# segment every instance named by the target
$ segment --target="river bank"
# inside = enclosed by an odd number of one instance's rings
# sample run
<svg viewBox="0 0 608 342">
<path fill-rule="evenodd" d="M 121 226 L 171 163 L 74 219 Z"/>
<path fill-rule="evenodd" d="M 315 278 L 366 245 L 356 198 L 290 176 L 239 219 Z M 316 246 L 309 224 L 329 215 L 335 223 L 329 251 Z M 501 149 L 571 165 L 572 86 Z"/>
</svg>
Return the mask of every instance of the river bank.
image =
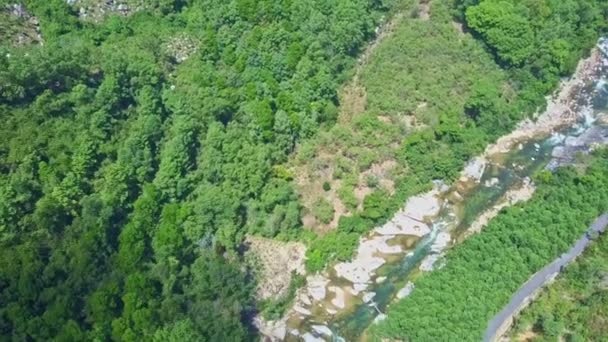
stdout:
<svg viewBox="0 0 608 342">
<path fill-rule="evenodd" d="M 432 270 L 441 259 L 444 250 L 454 243 L 479 230 L 504 207 L 529 198 L 535 189 L 527 175 L 550 161 L 553 148 L 551 144 L 541 146 L 539 142 L 562 129 L 583 120 L 592 96 L 585 90 L 597 83 L 600 72 L 606 62 L 596 48 L 590 57 L 580 62 L 573 77 L 563 82 L 558 92 L 549 98 L 546 110 L 533 120 L 525 120 L 511 133 L 499 139 L 465 167 L 458 181 L 451 187 L 437 181 L 432 191 L 410 198 L 402 209 L 388 222 L 361 239 L 359 247 L 353 261 L 337 264 L 320 274 L 308 277 L 308 286 L 299 291 L 294 306 L 281 321 L 286 325 L 285 336 L 272 336 L 276 339 L 304 339 L 310 341 L 327 338 L 357 321 L 357 325 L 368 324 L 387 307 L 399 291 L 399 284 L 403 284 L 410 274 Z M 487 199 L 490 206 L 485 210 L 473 208 L 478 198 Z M 471 223 L 465 220 L 465 216 L 475 217 Z"/>
</svg>

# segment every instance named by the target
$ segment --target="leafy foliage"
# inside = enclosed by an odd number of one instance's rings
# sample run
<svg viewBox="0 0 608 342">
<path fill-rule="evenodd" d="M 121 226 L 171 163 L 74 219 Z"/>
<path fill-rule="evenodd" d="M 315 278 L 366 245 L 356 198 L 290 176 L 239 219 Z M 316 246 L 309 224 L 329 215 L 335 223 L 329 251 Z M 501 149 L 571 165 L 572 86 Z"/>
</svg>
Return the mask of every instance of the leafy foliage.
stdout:
<svg viewBox="0 0 608 342">
<path fill-rule="evenodd" d="M 153 1 L 129 17 L 109 15 L 98 23 L 78 19 L 77 10 L 62 0 L 25 1 L 26 8 L 40 20 L 44 46 L 0 47 L 0 116 L 2 120 L 0 150 L 0 335 L 7 340 L 177 340 L 236 341 L 254 339 L 245 321 L 255 310 L 252 276 L 241 264 L 238 248 L 245 234 L 252 233 L 272 237 L 292 238 L 300 234 L 300 206 L 286 172 L 278 172 L 297 142 L 336 120 L 337 86 L 390 3 L 364 0 L 306 1 Z M 178 62 L 167 43 L 180 34 L 199 44 L 188 58 Z"/>
<path fill-rule="evenodd" d="M 608 302 L 606 283 L 608 272 L 606 260 L 608 256 L 608 246 L 606 236 L 601 236 L 598 241 L 591 244 L 581 257 L 580 257 L 561 274 L 554 283 L 550 284 L 532 304 L 521 313 L 512 332 L 516 336 L 520 332 L 530 330 L 539 335 L 539 340 L 553 340 L 561 338 L 571 341 L 578 341 L 601 340 L 608 335 L 606 325 L 602 323 L 608 315 L 606 309 Z"/>
</svg>

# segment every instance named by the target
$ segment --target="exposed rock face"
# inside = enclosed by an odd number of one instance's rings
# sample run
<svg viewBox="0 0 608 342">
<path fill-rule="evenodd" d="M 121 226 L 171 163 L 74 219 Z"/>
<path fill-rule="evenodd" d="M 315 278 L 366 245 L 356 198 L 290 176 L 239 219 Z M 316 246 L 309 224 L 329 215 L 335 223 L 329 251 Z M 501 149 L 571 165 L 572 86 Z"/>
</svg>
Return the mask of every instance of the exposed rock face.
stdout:
<svg viewBox="0 0 608 342">
<path fill-rule="evenodd" d="M 533 137 L 537 138 L 549 135 L 559 129 L 572 124 L 579 118 L 580 111 L 577 94 L 582 94 L 581 89 L 585 87 L 596 76 L 597 68 L 602 64 L 602 51 L 605 53 L 608 43 L 603 44 L 601 40 L 597 50 L 593 50 L 590 57 L 581 61 L 578 65 L 576 71 L 572 77 L 561 84 L 558 91 L 552 97 L 548 97 L 546 110 L 533 121 L 528 119 L 522 121 L 514 131 L 509 134 L 498 139 L 496 143 L 487 147 L 485 154 L 486 156 L 498 153 L 505 153 L 512 149 L 514 145 L 530 139 Z"/>
<path fill-rule="evenodd" d="M 335 296 L 331 302 L 335 307 L 339 309 L 343 309 L 345 306 L 345 296 L 344 292 L 341 288 L 337 287 L 331 286 L 327 289 L 335 294 Z"/>
<path fill-rule="evenodd" d="M 13 41 L 14 44 L 19 46 L 31 44 L 43 44 L 44 42 L 41 33 L 38 19 L 29 13 L 23 4 L 8 4 L 3 7 L 0 7 L 0 21 L 6 21 L 7 29 L 0 29 L 0 36 L 4 38 L 5 37 Z"/>
<path fill-rule="evenodd" d="M 434 268 L 434 264 L 439 260 L 440 256 L 439 254 L 430 254 L 423 259 L 419 267 L 420 270 L 425 272 L 429 272 L 433 270 Z"/>
<path fill-rule="evenodd" d="M 330 337 L 334 334 L 332 332 L 327 326 L 323 325 L 312 325 L 313 330 L 319 334 L 325 336 Z"/>
<path fill-rule="evenodd" d="M 425 218 L 437 215 L 440 209 L 440 202 L 437 196 L 440 191 L 436 189 L 424 194 L 410 198 L 407 202 L 403 209 L 396 213 L 391 220 L 382 226 L 375 229 L 374 231 L 381 235 L 403 235 L 424 236 L 430 232 L 430 227 L 424 221 Z"/>
<path fill-rule="evenodd" d="M 181 34 L 170 39 L 164 46 L 165 53 L 173 59 L 177 64 L 181 63 L 185 61 L 191 56 L 198 51 L 199 46 L 199 42 L 193 38 L 185 34 Z"/>
<path fill-rule="evenodd" d="M 113 14 L 123 16 L 128 16 L 144 8 L 145 0 L 66 0 L 67 4 L 74 7 L 78 11 L 79 19 L 97 22 L 101 21 L 107 16 Z"/>
<path fill-rule="evenodd" d="M 481 178 L 486 168 L 487 162 L 483 157 L 477 157 L 468 162 L 464 169 L 462 173 L 463 177 L 473 180 L 478 182 Z"/>
<path fill-rule="evenodd" d="M 286 321 L 285 319 L 280 320 L 276 321 L 266 321 L 259 317 L 254 318 L 253 323 L 259 330 L 262 335 L 266 336 L 268 340 L 275 341 L 280 341 L 284 340 L 287 332 Z"/>
<path fill-rule="evenodd" d="M 311 276 L 307 277 L 308 290 L 308 294 L 315 300 L 319 301 L 325 299 L 326 295 L 326 286 L 330 281 L 326 278 L 320 275 Z"/>
<path fill-rule="evenodd" d="M 547 167 L 549 169 L 554 169 L 560 166 L 563 166 L 575 163 L 578 153 L 588 153 L 596 147 L 608 144 L 608 128 L 597 126 L 593 126 L 583 132 L 583 133 L 576 137 L 569 137 L 565 139 L 564 145 L 555 147 L 552 153 L 553 158 Z"/>
<path fill-rule="evenodd" d="M 304 262 L 306 247 L 302 244 L 293 242 L 286 243 L 268 239 L 248 236 L 245 243 L 248 249 L 245 253 L 246 257 L 259 263 L 260 268 L 258 273 L 259 281 L 257 291 L 257 295 L 258 299 L 277 298 L 286 294 L 289 288 L 293 271 L 302 275 L 305 273 Z"/>
<path fill-rule="evenodd" d="M 397 292 L 396 296 L 399 300 L 400 299 L 404 298 L 410 295 L 413 290 L 414 290 L 415 286 L 410 280 L 404 287 Z"/>
</svg>

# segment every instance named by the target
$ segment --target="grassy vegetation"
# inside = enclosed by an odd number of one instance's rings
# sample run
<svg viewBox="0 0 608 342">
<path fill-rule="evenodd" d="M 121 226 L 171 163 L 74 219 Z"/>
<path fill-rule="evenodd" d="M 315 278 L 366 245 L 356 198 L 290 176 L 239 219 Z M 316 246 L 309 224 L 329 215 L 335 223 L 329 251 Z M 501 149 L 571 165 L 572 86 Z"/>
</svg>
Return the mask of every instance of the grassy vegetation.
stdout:
<svg viewBox="0 0 608 342">
<path fill-rule="evenodd" d="M 404 12 L 410 14 L 397 21 L 393 32 L 377 46 L 353 83 L 344 89 L 341 104 L 342 111 L 337 125 L 304 148 L 307 158 L 299 158 L 300 190 L 307 208 L 324 196 L 317 183 L 340 179 L 342 189 L 338 189 L 338 197 L 326 197 L 338 209 L 340 200 L 349 212 L 335 211 L 335 215 L 348 214 L 366 217 L 365 196 L 372 196 L 376 192 L 385 192 L 397 198 L 404 198 L 402 181 L 420 187 L 434 179 L 453 180 L 469 158 L 481 152 L 488 143 L 512 129 L 518 121 L 543 107 L 545 95 L 554 89 L 560 78 L 572 72 L 577 62 L 594 44 L 600 30 L 606 26 L 604 16 L 606 5 L 595 0 L 580 2 L 553 3 L 543 1 L 537 4 L 509 1 L 504 3 L 488 0 L 478 6 L 476 1 L 457 0 L 451 3 L 432 1 L 428 3 L 407 2 Z M 368 230 L 381 223 L 397 209 L 391 196 L 383 196 L 380 200 L 387 210 L 369 225 Z M 383 185 L 377 188 L 368 186 L 367 176 L 370 172 Z M 331 260 L 344 252 L 324 253 Z M 387 161 L 395 163 L 384 171 L 380 166 Z M 521 24 L 523 31 L 509 29 L 516 23 Z M 316 254 L 314 248 L 321 243 L 311 245 L 310 255 Z M 460 25 L 454 21 L 454 15 L 464 22 Z M 356 188 L 361 196 L 350 196 Z M 577 13 L 569 16 L 567 8 Z M 316 226 L 324 227 L 323 222 L 317 221 Z M 397 185 L 395 190 L 385 184 Z"/>
<path fill-rule="evenodd" d="M 586 251 L 558 277 L 556 281 L 547 287 L 536 300 L 526 309 L 519 316 L 511 333 L 512 338 L 516 339 L 521 335 L 533 336 L 532 341 L 602 341 L 608 338 L 608 275 L 608 237 L 604 235 L 588 247 Z"/>
<path fill-rule="evenodd" d="M 408 2 L 405 16 L 397 19 L 392 32 L 372 51 L 367 64 L 363 65 L 359 76 L 343 90 L 341 101 L 342 112 L 337 124 L 329 131 L 320 133 L 318 139 L 305 143 L 296 159 L 296 173 L 300 174 L 299 185 L 305 207 L 314 213 L 314 206 L 322 196 L 337 208 L 345 206 L 346 214 L 335 209 L 335 215 L 347 214 L 362 217 L 368 217 L 365 196 L 374 196 L 374 192 L 387 194 L 370 202 L 380 201 L 387 210 L 368 224 L 368 230 L 391 215 L 403 202 L 397 204 L 396 200 L 417 193 L 410 190 L 427 188 L 432 179 L 453 180 L 469 158 L 478 153 L 492 140 L 511 129 L 518 120 L 532 112 L 545 93 L 540 90 L 533 99 L 521 96 L 523 85 L 515 81 L 514 70 L 503 69 L 483 43 L 454 23 L 450 5 L 442 1 L 431 1 L 430 5 Z M 338 185 L 337 196 L 331 196 L 319 189 L 325 181 Z M 334 253 L 321 253 L 330 259 L 345 253 L 338 251 Z M 309 256 L 318 255 L 313 249 L 325 243 L 312 244 Z M 324 227 L 327 221 L 316 220 L 316 227 Z M 429 15 L 421 15 L 421 9 L 429 10 Z"/>
<path fill-rule="evenodd" d="M 433 1 L 429 20 L 417 17 L 411 10 L 418 7 L 418 3 L 410 3 L 407 15 L 399 20 L 391 34 L 380 43 L 370 56 L 370 62 L 362 66 L 357 86 L 364 90 L 364 107 L 359 111 L 348 110 L 350 101 L 361 101 L 352 94 L 341 97 L 342 114 L 337 124 L 330 130 L 319 134 L 319 138 L 304 145 L 296 159 L 296 172 L 305 176 L 299 185 L 304 199 L 304 205 L 312 210 L 319 197 L 324 197 L 337 207 L 339 200 L 349 214 L 366 221 L 367 226 L 356 230 L 363 232 L 382 222 L 401 206 L 405 198 L 429 187 L 431 179 L 440 178 L 449 179 L 455 175 L 469 156 L 481 150 L 489 137 L 465 116 L 465 100 L 472 94 L 479 81 L 499 95 L 504 91 L 504 103 L 514 95 L 509 90 L 506 73 L 495 64 L 492 58 L 472 36 L 458 31 L 453 25 L 447 4 Z M 329 260 L 348 253 L 335 249 L 333 253 L 317 253 L 315 249 L 328 244 L 316 241 L 311 247 L 308 259 L 319 254 L 326 255 Z M 332 198 L 317 189 L 325 182 L 339 185 L 336 197 Z M 441 132 L 447 136 L 451 133 L 467 137 L 454 137 L 458 142 L 447 141 L 436 144 L 436 136 Z M 338 231 L 351 231 L 349 222 L 361 220 L 349 218 L 340 221 Z M 424 144 L 433 144 L 433 151 L 422 151 L 415 141 L 422 137 Z M 380 215 L 373 205 L 385 208 Z M 317 226 L 324 223 L 317 220 Z M 333 234 L 326 238 L 333 239 Z"/>
<path fill-rule="evenodd" d="M 7 0 L 0 0 L 0 46 L 5 45 L 23 45 L 33 43 L 40 43 L 36 22 L 36 18 L 31 16 L 28 12 L 21 13 L 22 17 L 14 13 L 13 3 Z"/>
<path fill-rule="evenodd" d="M 591 222 L 608 209 L 608 153 L 604 152 L 598 154 L 597 158 L 587 169 L 585 173 L 579 173 L 571 168 L 559 170 L 555 175 L 545 172 L 538 179 L 538 188 L 531 201 L 510 208 L 502 212 L 485 227 L 483 233 L 472 236 L 446 254 L 444 267 L 421 277 L 416 283 L 416 289 L 411 295 L 390 307 L 387 319 L 371 329 L 375 339 L 390 338 L 414 341 L 480 341 L 489 320 L 507 304 L 512 294 L 533 274 L 570 248 L 571 244 L 581 236 Z"/>
</svg>

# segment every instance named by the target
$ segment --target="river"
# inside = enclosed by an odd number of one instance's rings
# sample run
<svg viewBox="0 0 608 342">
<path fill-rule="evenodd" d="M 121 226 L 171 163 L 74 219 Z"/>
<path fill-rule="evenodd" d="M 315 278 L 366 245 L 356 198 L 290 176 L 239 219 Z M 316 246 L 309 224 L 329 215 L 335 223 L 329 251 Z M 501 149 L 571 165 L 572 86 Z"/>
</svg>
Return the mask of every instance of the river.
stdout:
<svg viewBox="0 0 608 342">
<path fill-rule="evenodd" d="M 387 307 L 394 301 L 415 291 L 415 280 L 420 274 L 442 266 L 444 251 L 479 230 L 502 208 L 530 198 L 534 190 L 530 175 L 543 168 L 553 169 L 561 165 L 572 164 L 580 153 L 587 153 L 598 144 L 608 144 L 608 121 L 604 113 L 608 99 L 608 86 L 606 80 L 608 73 L 608 41 L 601 40 L 591 57 L 581 62 L 575 74 L 571 79 L 563 81 L 559 91 L 550 99 L 546 111 L 534 121 L 523 122 L 516 130 L 487 148 L 484 154 L 470 161 L 463 171 L 459 180 L 449 186 L 438 180 L 432 191 L 409 199 L 402 209 L 384 226 L 376 228 L 361 240 L 356 256 L 352 261 L 334 265 L 323 273 L 307 277 L 307 287 L 298 292 L 294 306 L 282 321 L 286 324 L 286 341 L 348 341 L 361 340 L 367 327 L 375 321 L 383 319 Z"/>
</svg>

